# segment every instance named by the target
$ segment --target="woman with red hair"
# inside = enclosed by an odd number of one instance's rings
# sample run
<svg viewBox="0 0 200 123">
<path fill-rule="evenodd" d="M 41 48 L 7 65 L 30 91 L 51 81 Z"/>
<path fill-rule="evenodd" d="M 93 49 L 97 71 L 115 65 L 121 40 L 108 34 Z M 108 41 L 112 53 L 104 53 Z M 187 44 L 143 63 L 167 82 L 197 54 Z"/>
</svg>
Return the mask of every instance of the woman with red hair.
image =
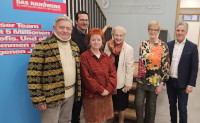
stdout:
<svg viewBox="0 0 200 123">
<path fill-rule="evenodd" d="M 103 32 L 99 29 L 97 28 L 93 28 L 88 31 L 87 37 L 88 49 L 83 53 L 82 53 L 80 58 L 81 64 L 81 70 L 82 88 L 83 106 L 84 110 L 85 122 L 88 123 L 102 123 L 102 122 L 107 120 L 113 118 L 114 114 L 113 113 L 113 108 L 112 95 L 116 88 L 117 81 L 116 72 L 113 65 L 110 60 L 110 59 L 101 49 L 105 40 Z"/>
</svg>

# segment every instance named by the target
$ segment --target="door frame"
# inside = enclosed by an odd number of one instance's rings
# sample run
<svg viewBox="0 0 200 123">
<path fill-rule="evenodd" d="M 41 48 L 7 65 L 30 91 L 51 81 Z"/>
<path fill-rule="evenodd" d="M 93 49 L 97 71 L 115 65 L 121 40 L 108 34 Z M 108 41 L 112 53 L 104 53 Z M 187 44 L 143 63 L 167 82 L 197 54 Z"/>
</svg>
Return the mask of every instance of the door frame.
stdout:
<svg viewBox="0 0 200 123">
<path fill-rule="evenodd" d="M 200 12 L 191 12 L 191 10 L 199 11 L 198 10 L 200 11 L 200 8 L 180 8 L 180 6 L 181 0 L 177 0 L 177 4 L 176 15 L 176 19 L 175 24 L 179 19 L 179 15 L 200 15 Z M 174 32 L 174 39 L 175 37 L 175 30 Z M 200 39 L 200 33 L 199 35 L 199 41 Z M 187 12 L 182 12 L 182 11 L 186 11 Z M 199 46 L 199 42 L 198 40 L 198 44 Z"/>
</svg>

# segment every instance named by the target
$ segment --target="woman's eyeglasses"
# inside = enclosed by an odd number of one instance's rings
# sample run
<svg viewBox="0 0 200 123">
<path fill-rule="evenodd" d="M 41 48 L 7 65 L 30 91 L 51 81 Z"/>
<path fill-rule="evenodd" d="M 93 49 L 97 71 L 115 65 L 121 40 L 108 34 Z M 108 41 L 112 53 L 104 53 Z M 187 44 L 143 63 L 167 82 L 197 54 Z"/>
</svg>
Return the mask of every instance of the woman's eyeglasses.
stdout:
<svg viewBox="0 0 200 123">
<path fill-rule="evenodd" d="M 148 31 L 153 32 L 158 32 L 160 30 L 158 29 L 148 29 Z"/>
</svg>

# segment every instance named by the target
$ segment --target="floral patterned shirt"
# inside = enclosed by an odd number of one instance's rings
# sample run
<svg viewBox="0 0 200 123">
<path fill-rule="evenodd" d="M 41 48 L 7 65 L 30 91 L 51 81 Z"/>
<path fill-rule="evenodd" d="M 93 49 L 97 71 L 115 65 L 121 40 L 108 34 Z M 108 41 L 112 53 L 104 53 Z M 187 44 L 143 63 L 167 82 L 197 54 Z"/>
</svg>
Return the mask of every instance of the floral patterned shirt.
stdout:
<svg viewBox="0 0 200 123">
<path fill-rule="evenodd" d="M 149 39 L 148 41 L 144 41 L 141 43 L 139 57 L 138 77 L 138 83 L 140 83 L 144 85 L 153 85 L 154 87 L 159 85 L 161 81 L 162 82 L 166 82 L 168 80 L 169 76 L 169 50 L 167 44 L 159 40 L 160 41 L 155 42 L 154 46 L 150 49 L 150 44 Z"/>
</svg>

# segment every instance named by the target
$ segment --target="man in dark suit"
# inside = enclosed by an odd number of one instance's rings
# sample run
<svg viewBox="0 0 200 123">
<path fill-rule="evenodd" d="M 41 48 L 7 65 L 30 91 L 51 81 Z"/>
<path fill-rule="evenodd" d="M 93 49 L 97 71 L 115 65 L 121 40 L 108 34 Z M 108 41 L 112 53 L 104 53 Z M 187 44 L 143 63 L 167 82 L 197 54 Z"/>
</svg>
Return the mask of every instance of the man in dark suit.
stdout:
<svg viewBox="0 0 200 123">
<path fill-rule="evenodd" d="M 170 66 L 171 64 L 169 76 L 170 75 L 169 81 L 167 83 L 167 90 L 170 107 L 170 111 L 171 121 L 173 123 L 177 123 L 177 99 L 178 101 L 179 119 L 179 123 L 187 123 L 187 107 L 188 97 L 189 93 L 191 93 L 196 84 L 196 81 L 198 69 L 198 54 L 197 45 L 193 43 L 186 39 L 186 37 L 188 30 L 188 24 L 184 22 L 178 22 L 176 25 L 176 40 L 171 41 L 167 43 L 169 48 L 170 58 Z"/>
<path fill-rule="evenodd" d="M 76 13 L 75 18 L 75 27 L 73 28 L 71 37 L 74 42 L 78 44 L 76 45 L 78 45 L 80 50 L 80 54 L 81 54 L 85 51 L 87 50 L 88 46 L 86 42 L 87 35 L 86 35 L 89 24 L 89 20 L 88 13 L 84 11 L 80 11 Z"/>
<path fill-rule="evenodd" d="M 87 31 L 89 24 L 89 20 L 88 13 L 84 11 L 80 11 L 76 13 L 75 18 L 75 25 L 77 25 L 73 28 L 71 38 L 78 46 L 80 50 L 80 55 L 85 51 L 87 50 L 88 46 L 86 42 L 86 37 L 87 39 L 86 32 Z M 75 101 L 73 105 L 72 118 L 72 119 L 71 123 L 80 123 L 80 114 L 82 106 L 82 99 L 79 101 Z"/>
</svg>

